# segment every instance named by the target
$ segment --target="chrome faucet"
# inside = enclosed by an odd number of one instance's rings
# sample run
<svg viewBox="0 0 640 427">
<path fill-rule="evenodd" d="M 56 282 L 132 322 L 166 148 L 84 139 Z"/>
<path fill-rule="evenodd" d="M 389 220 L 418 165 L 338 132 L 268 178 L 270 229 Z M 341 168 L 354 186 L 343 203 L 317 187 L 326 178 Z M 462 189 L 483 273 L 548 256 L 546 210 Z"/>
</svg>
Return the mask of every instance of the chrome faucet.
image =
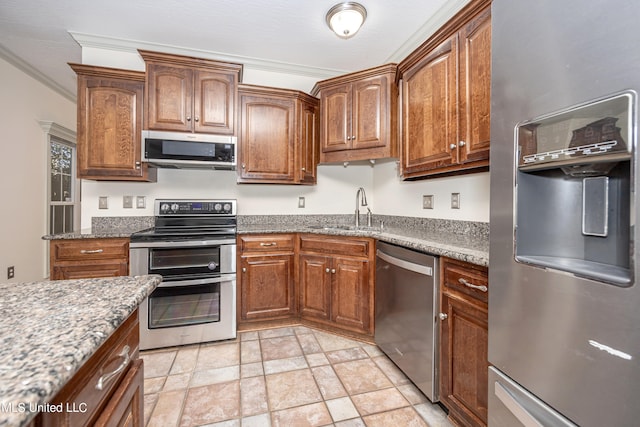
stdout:
<svg viewBox="0 0 640 427">
<path fill-rule="evenodd" d="M 356 196 L 355 222 L 355 226 L 358 227 L 360 226 L 360 219 L 359 217 L 360 213 L 359 209 L 360 205 L 364 207 L 368 207 L 365 191 L 363 187 L 359 187 L 357 191 Z"/>
</svg>

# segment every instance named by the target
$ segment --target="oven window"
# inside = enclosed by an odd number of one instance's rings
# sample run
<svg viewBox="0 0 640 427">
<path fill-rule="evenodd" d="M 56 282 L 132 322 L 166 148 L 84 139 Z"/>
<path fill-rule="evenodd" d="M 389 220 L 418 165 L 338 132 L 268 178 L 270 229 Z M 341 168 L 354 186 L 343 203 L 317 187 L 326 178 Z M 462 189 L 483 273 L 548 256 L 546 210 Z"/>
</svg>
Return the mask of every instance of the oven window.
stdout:
<svg viewBox="0 0 640 427">
<path fill-rule="evenodd" d="M 149 329 L 153 329 L 182 326 L 216 322 L 220 321 L 220 283 L 177 287 L 167 287 L 157 288 L 149 297 Z"/>
<path fill-rule="evenodd" d="M 208 272 L 220 272 L 220 246 L 209 246 L 198 248 L 172 248 L 154 249 L 150 251 L 149 269 L 151 273 L 156 273 L 164 275 L 179 274 L 194 274 Z"/>
</svg>

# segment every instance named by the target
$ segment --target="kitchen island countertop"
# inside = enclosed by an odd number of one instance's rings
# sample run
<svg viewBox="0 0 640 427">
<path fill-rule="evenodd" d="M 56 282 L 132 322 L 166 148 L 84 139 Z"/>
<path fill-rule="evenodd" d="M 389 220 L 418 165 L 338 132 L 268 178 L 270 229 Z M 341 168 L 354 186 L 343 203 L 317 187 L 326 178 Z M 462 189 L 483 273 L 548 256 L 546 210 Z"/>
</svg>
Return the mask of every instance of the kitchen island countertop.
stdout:
<svg viewBox="0 0 640 427">
<path fill-rule="evenodd" d="M 119 326 L 130 316 L 161 281 L 160 275 L 34 282 L 0 284 L 0 377 L 0 426 L 25 426 L 37 413 L 31 410 L 50 401 Z"/>
</svg>

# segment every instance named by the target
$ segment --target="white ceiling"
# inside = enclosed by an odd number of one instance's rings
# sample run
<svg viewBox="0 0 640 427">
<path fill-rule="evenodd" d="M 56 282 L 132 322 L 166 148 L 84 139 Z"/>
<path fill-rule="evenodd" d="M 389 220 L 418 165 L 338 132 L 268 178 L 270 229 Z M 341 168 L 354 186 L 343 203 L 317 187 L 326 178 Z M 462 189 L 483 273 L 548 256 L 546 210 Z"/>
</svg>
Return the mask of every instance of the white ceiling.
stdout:
<svg viewBox="0 0 640 427">
<path fill-rule="evenodd" d="M 0 55 L 70 99 L 75 99 L 76 85 L 75 77 L 67 62 L 82 62 L 82 39 L 106 39 L 110 44 L 162 50 L 165 46 L 177 54 L 182 48 L 194 57 L 193 51 L 206 53 L 205 57 L 234 58 L 235 62 L 268 64 L 274 69 L 326 78 L 333 75 L 399 61 L 424 40 L 469 0 L 358 0 L 366 7 L 368 16 L 361 30 L 351 39 L 340 39 L 330 31 L 325 22 L 326 12 L 341 0 L 159 0 L 0 0 Z"/>
</svg>

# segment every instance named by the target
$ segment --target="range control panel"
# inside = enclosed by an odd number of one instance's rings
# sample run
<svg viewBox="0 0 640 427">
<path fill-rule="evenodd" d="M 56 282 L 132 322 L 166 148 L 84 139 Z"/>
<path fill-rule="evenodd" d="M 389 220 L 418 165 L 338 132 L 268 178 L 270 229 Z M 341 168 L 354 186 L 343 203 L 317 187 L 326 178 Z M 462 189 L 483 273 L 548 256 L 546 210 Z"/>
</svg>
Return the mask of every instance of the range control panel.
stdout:
<svg viewBox="0 0 640 427">
<path fill-rule="evenodd" d="M 154 212 L 156 216 L 205 216 L 228 215 L 236 215 L 236 200 L 230 199 L 187 200 L 181 199 L 177 200 L 173 199 L 160 199 L 155 201 Z"/>
</svg>

